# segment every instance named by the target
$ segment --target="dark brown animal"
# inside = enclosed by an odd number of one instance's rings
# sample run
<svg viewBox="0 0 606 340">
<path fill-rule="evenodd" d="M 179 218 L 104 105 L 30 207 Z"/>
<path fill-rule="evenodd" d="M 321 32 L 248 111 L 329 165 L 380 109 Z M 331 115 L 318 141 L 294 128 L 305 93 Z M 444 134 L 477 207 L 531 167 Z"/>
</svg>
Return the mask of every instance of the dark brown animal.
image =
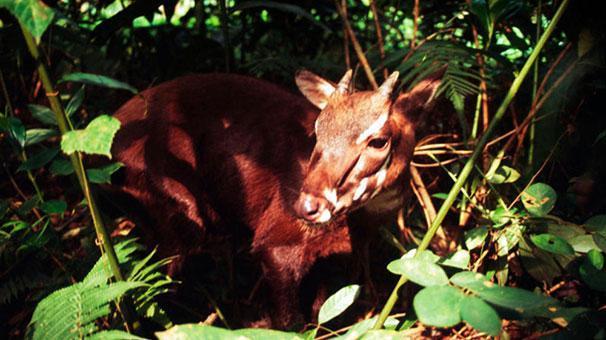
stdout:
<svg viewBox="0 0 606 340">
<path fill-rule="evenodd" d="M 336 85 L 309 72 L 303 71 L 296 75 L 297 85 L 308 100 L 264 81 L 242 76 L 217 74 L 188 76 L 165 83 L 145 91 L 125 104 L 115 115 L 123 124 L 114 141 L 113 153 L 117 160 L 125 164 L 125 177 L 121 189 L 138 200 L 149 214 L 143 233 L 150 242 L 157 243 L 162 254 L 185 257 L 200 250 L 205 234 L 234 224 L 246 226 L 252 233 L 252 254 L 258 257 L 273 298 L 272 327 L 287 327 L 302 320 L 298 303 L 298 289 L 302 279 L 317 260 L 336 254 L 349 254 L 364 248 L 364 231 L 356 235 L 357 225 L 365 225 L 368 216 L 383 217 L 401 206 L 406 172 L 415 144 L 414 117 L 431 101 L 440 80 L 436 77 L 423 81 L 410 92 L 397 95 L 392 93 L 399 74 L 393 73 L 377 91 L 351 91 L 351 70 Z M 357 215 L 354 228 L 352 215 Z"/>
</svg>

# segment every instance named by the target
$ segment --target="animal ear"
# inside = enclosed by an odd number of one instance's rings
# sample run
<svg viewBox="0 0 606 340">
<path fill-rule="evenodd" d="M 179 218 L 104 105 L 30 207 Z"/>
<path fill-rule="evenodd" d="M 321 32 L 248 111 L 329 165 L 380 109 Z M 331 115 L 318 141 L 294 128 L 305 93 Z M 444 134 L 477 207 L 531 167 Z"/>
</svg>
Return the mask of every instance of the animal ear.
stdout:
<svg viewBox="0 0 606 340">
<path fill-rule="evenodd" d="M 435 96 L 441 82 L 443 76 L 446 70 L 446 67 L 442 67 L 441 69 L 421 81 L 410 90 L 411 91 L 401 93 L 394 103 L 392 111 L 398 111 L 408 117 L 412 122 L 416 122 L 421 116 L 425 112 L 431 109 L 434 102 Z"/>
<path fill-rule="evenodd" d="M 305 70 L 299 70 L 295 76 L 295 81 L 299 89 L 306 98 L 318 108 L 323 109 L 328 104 L 328 100 L 333 93 L 337 90 L 337 85 L 309 71 Z M 340 83 L 338 87 L 342 87 Z"/>
</svg>

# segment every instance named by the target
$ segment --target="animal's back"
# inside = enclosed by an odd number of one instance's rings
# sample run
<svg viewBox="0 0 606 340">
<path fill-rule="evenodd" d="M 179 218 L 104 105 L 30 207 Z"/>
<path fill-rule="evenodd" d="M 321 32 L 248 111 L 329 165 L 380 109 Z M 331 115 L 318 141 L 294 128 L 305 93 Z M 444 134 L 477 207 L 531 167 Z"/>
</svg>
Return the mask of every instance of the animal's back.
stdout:
<svg viewBox="0 0 606 340">
<path fill-rule="evenodd" d="M 252 229 L 260 229 L 254 236 L 260 240 L 267 238 L 271 228 L 265 221 L 271 214 L 275 224 L 289 220 L 290 224 L 297 224 L 290 207 L 295 199 L 313 142 L 310 136 L 317 110 L 303 98 L 264 81 L 237 75 L 210 74 L 187 76 L 173 80 L 144 91 L 121 107 L 115 115 L 123 124 L 116 137 L 113 152 L 117 160 L 125 164 L 126 174 L 122 189 L 136 198 L 149 213 L 148 223 L 156 224 L 152 230 L 145 230 L 152 242 L 163 242 L 163 247 L 182 253 L 184 244 L 198 245 L 208 228 L 215 228 L 234 223 L 243 224 Z M 285 233 L 297 239 L 297 233 Z"/>
</svg>

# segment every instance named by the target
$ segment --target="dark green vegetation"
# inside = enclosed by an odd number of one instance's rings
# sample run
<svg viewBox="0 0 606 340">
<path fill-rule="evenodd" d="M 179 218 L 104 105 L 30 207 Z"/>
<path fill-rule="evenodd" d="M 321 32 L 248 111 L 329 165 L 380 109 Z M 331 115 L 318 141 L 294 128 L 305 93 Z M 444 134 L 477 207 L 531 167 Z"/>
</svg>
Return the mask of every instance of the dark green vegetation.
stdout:
<svg viewBox="0 0 606 340">
<path fill-rule="evenodd" d="M 483 335 L 604 338 L 605 321 L 606 192 L 604 188 L 606 132 L 605 21 L 600 15 L 600 1 L 562 0 L 269 1 L 85 0 L 0 0 L 0 172 L 0 337 L 62 338 L 213 337 L 287 338 L 444 336 L 464 337 Z M 411 183 L 417 195 L 402 210 L 403 219 L 380 227 L 385 239 L 377 248 L 392 247 L 407 254 L 386 267 L 401 280 L 377 284 L 379 300 L 374 301 L 357 286 L 347 286 L 327 300 L 317 319 L 322 325 L 362 299 L 375 318 L 363 321 L 341 317 L 340 324 L 351 326 L 337 331 L 313 323 L 300 333 L 245 329 L 234 332 L 200 325 L 174 325 L 182 321 L 211 323 L 220 328 L 237 321 L 222 313 L 232 293 L 222 285 L 197 289 L 206 314 L 180 311 L 178 317 L 167 312 L 162 295 L 180 284 L 161 273 L 170 259 L 158 259 L 118 231 L 113 220 L 104 224 L 92 188 L 99 183 L 108 183 L 121 164 L 83 166 L 91 155 L 108 156 L 117 121 L 107 116 L 135 92 L 162 81 L 193 72 L 223 71 L 251 74 L 292 88 L 295 70 L 306 67 L 330 79 L 338 79 L 348 67 L 357 69 L 357 87 L 370 89 L 391 71 L 399 70 L 405 88 L 448 63 L 440 93 L 443 103 L 428 118 L 415 156 Z M 385 258 L 370 260 L 376 271 L 385 271 Z"/>
</svg>

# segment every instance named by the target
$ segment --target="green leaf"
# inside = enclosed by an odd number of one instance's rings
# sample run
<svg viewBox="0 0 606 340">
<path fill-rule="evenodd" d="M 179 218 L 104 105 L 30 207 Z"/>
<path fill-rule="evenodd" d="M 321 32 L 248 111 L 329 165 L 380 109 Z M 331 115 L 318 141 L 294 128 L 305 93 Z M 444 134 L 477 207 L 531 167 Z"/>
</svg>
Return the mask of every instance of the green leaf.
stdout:
<svg viewBox="0 0 606 340">
<path fill-rule="evenodd" d="M 66 110 L 66 115 L 69 117 L 73 116 L 74 112 L 75 114 L 81 106 L 84 99 L 85 90 L 85 86 L 82 86 L 72 97 L 69 101 L 66 107 L 65 112 Z"/>
<path fill-rule="evenodd" d="M 251 8 L 269 8 L 278 10 L 287 13 L 289 13 L 300 16 L 303 18 L 308 20 L 314 24 L 317 25 L 327 31 L 332 31 L 328 27 L 321 22 L 317 20 L 307 11 L 301 7 L 293 4 L 288 4 L 276 1 L 269 1 L 265 0 L 263 1 L 244 1 L 240 3 L 233 7 L 232 11 L 245 10 Z"/>
<path fill-rule="evenodd" d="M 72 165 L 70 161 L 60 158 L 56 158 L 51 164 L 49 168 L 49 169 L 53 175 L 58 176 L 65 176 L 74 173 L 74 170 Z"/>
<path fill-rule="evenodd" d="M 530 237 L 532 242 L 539 248 L 549 252 L 557 254 L 570 255 L 574 255 L 574 250 L 572 246 L 568 242 L 561 238 L 550 234 L 541 234 L 537 235 L 531 235 Z"/>
<path fill-rule="evenodd" d="M 413 301 L 413 306 L 419 321 L 428 326 L 443 327 L 451 327 L 456 325 L 461 321 L 460 310 L 460 304 L 465 295 L 458 289 L 451 286 L 431 286 L 423 289 L 416 294 Z"/>
<path fill-rule="evenodd" d="M 461 249 L 450 255 L 440 259 L 438 263 L 443 266 L 445 266 L 462 269 L 467 269 L 470 261 L 470 254 L 468 250 Z"/>
<path fill-rule="evenodd" d="M 584 225 L 586 230 L 592 232 L 606 231 L 606 215 L 596 215 L 587 220 Z"/>
<path fill-rule="evenodd" d="M 520 173 L 516 170 L 508 166 L 502 165 L 495 172 L 489 176 L 487 176 L 487 180 L 491 183 L 495 184 L 512 183 L 516 182 L 520 177 Z"/>
<path fill-rule="evenodd" d="M 465 243 L 468 250 L 472 250 L 479 247 L 483 245 L 484 241 L 488 235 L 488 230 L 486 226 L 482 226 L 469 230 L 464 233 Z"/>
<path fill-rule="evenodd" d="M 543 183 L 535 183 L 522 192 L 522 203 L 531 215 L 539 217 L 544 217 L 554 208 L 556 201 L 557 195 L 554 189 L 548 185 Z"/>
<path fill-rule="evenodd" d="M 114 79 L 106 76 L 88 73 L 77 72 L 63 76 L 59 82 L 77 82 L 92 85 L 115 89 L 120 89 L 129 91 L 134 94 L 138 93 L 137 89 L 128 84 Z"/>
<path fill-rule="evenodd" d="M 20 148 L 22 148 L 25 146 L 26 134 L 25 128 L 21 121 L 17 118 L 13 117 L 8 117 L 0 116 L 0 130 L 5 131 L 9 134 L 12 142 Z"/>
<path fill-rule="evenodd" d="M 42 167 L 51 161 L 59 152 L 59 148 L 47 148 L 49 149 L 44 149 L 36 154 L 30 157 L 18 167 L 17 171 L 25 171 L 37 169 Z"/>
<path fill-rule="evenodd" d="M 52 22 L 55 12 L 40 0 L 0 0 L 0 6 L 8 9 L 14 16 L 18 18 L 19 22 L 24 25 L 29 32 L 37 39 L 38 41 L 48 27 Z"/>
<path fill-rule="evenodd" d="M 67 208 L 67 204 L 65 201 L 61 200 L 50 200 L 43 202 L 40 206 L 40 208 L 47 214 L 60 214 L 65 212 Z"/>
<path fill-rule="evenodd" d="M 111 184 L 111 175 L 122 167 L 125 164 L 118 162 L 112 163 L 108 165 L 101 168 L 89 169 L 87 170 L 87 174 L 89 181 L 93 183 L 100 184 L 106 183 L 107 184 Z"/>
<path fill-rule="evenodd" d="M 501 331 L 501 319 L 494 309 L 480 298 L 473 296 L 466 296 L 462 299 L 460 308 L 461 312 L 461 318 L 475 329 L 481 332 L 483 332 L 495 337 L 499 335 Z"/>
<path fill-rule="evenodd" d="M 111 158 L 110 152 L 113 139 L 120 126 L 120 121 L 111 116 L 105 115 L 101 115 L 93 120 L 84 130 L 76 130 L 68 132 L 64 134 L 61 143 L 61 148 L 67 155 L 77 152 L 83 152 L 89 154 L 95 154 L 104 155 Z"/>
<path fill-rule="evenodd" d="M 393 273 L 406 276 L 411 281 L 422 286 L 435 286 L 448 284 L 448 277 L 442 268 L 438 264 L 415 257 L 410 259 L 402 258 L 391 262 L 387 267 L 388 270 Z"/>
<path fill-rule="evenodd" d="M 606 236 L 605 238 L 602 234 L 596 233 L 592 235 L 592 238 L 594 242 L 601 250 L 606 252 Z"/>
<path fill-rule="evenodd" d="M 146 339 L 124 331 L 118 330 L 104 330 L 96 333 L 91 336 L 87 336 L 85 340 L 146 340 Z"/>
<path fill-rule="evenodd" d="M 327 322 L 339 315 L 349 307 L 355 300 L 358 296 L 360 292 L 360 285 L 349 285 L 341 289 L 327 299 L 321 307 L 319 312 L 318 319 L 318 323 L 322 324 Z"/>
<path fill-rule="evenodd" d="M 565 325 L 575 316 L 582 311 L 581 309 L 569 308 L 563 308 L 556 299 L 517 288 L 499 286 L 489 281 L 481 274 L 468 271 L 457 273 L 451 277 L 450 281 L 457 286 L 467 289 L 482 299 L 494 305 L 508 309 L 517 313 L 525 317 L 542 317 L 549 318 L 561 325 Z"/>
<path fill-rule="evenodd" d="M 360 338 L 361 336 L 372 328 L 376 322 L 379 317 L 376 316 L 369 319 L 363 320 L 353 325 L 346 333 L 338 337 L 332 339 L 336 340 L 355 340 Z M 384 329 L 394 329 L 401 324 L 399 320 L 392 317 L 388 317 L 384 324 Z"/>
<path fill-rule="evenodd" d="M 587 259 L 592 266 L 598 270 L 602 269 L 604 265 L 604 257 L 603 255 L 600 251 L 593 249 L 587 253 Z"/>
<path fill-rule="evenodd" d="M 192 339 L 236 339 L 240 340 L 257 339 L 277 340 L 302 339 L 298 334 L 284 332 L 268 329 L 252 329 L 230 330 L 217 327 L 198 324 L 181 324 L 173 327 L 165 331 L 155 333 L 159 340 L 173 340 L 178 339 L 183 340 Z"/>
<path fill-rule="evenodd" d="M 586 253 L 592 249 L 599 249 L 599 247 L 594 240 L 593 235 L 589 234 L 581 235 L 575 237 L 569 241 L 570 244 L 576 252 Z"/>
<path fill-rule="evenodd" d="M 51 137 L 59 135 L 58 131 L 53 129 L 30 129 L 26 131 L 25 147 L 36 144 L 46 140 Z"/>
<path fill-rule="evenodd" d="M 109 314 L 110 310 L 110 303 L 118 298 L 128 291 L 144 284 L 136 282 L 118 282 L 107 285 L 95 286 L 87 286 L 80 282 L 54 292 L 45 298 L 37 305 L 28 328 L 28 338 L 35 339 L 60 339 L 83 338 L 83 334 L 90 334 L 98 330 L 96 320 Z"/>
<path fill-rule="evenodd" d="M 582 280 L 591 288 L 602 292 L 606 292 L 606 272 L 602 271 L 599 267 L 601 263 L 603 267 L 603 257 L 601 259 L 596 259 L 597 255 L 594 254 L 590 257 L 588 253 L 588 255 L 584 260 L 579 267 L 579 274 Z"/>
<path fill-rule="evenodd" d="M 56 126 L 57 124 L 55 113 L 49 108 L 45 106 L 33 104 L 29 104 L 28 107 L 33 117 L 43 124 L 52 125 Z"/>
<path fill-rule="evenodd" d="M 490 212 L 489 216 L 491 220 L 494 224 L 493 227 L 495 228 L 499 228 L 507 224 L 511 221 L 513 215 L 514 217 L 515 215 L 515 210 L 513 209 L 509 211 L 501 206 L 498 206 L 498 207 L 491 211 Z"/>
</svg>

